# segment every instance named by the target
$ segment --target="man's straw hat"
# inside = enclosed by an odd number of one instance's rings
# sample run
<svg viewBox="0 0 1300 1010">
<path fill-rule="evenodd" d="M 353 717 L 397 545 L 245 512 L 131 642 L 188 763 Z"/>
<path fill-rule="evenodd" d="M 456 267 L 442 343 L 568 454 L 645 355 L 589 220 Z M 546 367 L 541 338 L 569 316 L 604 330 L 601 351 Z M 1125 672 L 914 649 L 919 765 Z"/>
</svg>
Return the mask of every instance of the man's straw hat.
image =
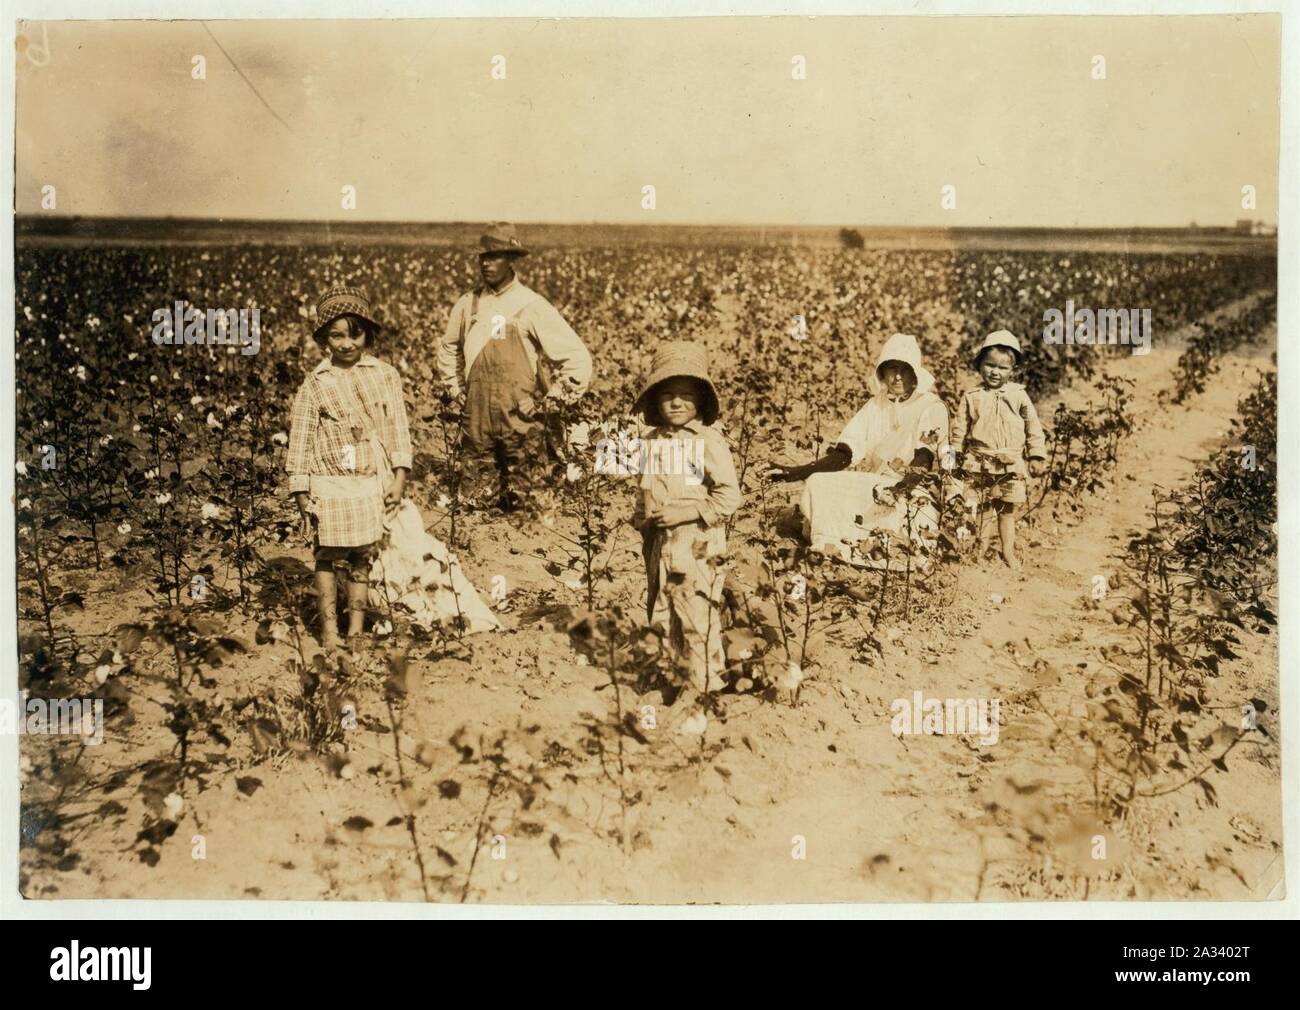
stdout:
<svg viewBox="0 0 1300 1010">
<path fill-rule="evenodd" d="M 530 251 L 522 245 L 517 235 L 513 224 L 506 222 L 498 222 L 489 225 L 480 238 L 479 254 L 504 252 L 519 256 L 525 256 Z"/>
</svg>

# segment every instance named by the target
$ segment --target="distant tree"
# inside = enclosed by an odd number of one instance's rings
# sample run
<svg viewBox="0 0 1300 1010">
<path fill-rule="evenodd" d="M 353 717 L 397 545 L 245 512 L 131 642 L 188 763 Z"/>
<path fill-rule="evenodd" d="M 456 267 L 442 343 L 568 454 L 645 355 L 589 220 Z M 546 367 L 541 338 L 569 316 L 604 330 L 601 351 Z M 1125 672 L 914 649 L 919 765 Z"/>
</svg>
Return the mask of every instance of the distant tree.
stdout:
<svg viewBox="0 0 1300 1010">
<path fill-rule="evenodd" d="M 865 242 L 861 233 L 856 229 L 849 228 L 845 227 L 840 229 L 839 236 L 843 248 L 856 249 L 864 248 Z"/>
</svg>

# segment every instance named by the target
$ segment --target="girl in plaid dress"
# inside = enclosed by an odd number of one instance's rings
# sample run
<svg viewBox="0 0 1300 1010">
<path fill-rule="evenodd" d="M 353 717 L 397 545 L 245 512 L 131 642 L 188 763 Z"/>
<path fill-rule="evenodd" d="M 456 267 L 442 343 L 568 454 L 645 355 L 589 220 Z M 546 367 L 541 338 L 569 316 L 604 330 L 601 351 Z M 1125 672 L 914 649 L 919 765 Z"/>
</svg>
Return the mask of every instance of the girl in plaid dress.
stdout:
<svg viewBox="0 0 1300 1010">
<path fill-rule="evenodd" d="M 290 488 L 306 529 L 312 529 L 322 645 L 328 651 L 338 647 L 336 564 L 346 587 L 349 640 L 362 632 L 367 604 L 369 567 L 384 530 L 385 512 L 399 505 L 413 456 L 400 374 L 368 353 L 380 331 L 366 297 L 356 289 L 335 286 L 317 304 L 317 327 L 312 335 L 328 356 L 307 375 L 294 400 L 286 465 Z"/>
</svg>

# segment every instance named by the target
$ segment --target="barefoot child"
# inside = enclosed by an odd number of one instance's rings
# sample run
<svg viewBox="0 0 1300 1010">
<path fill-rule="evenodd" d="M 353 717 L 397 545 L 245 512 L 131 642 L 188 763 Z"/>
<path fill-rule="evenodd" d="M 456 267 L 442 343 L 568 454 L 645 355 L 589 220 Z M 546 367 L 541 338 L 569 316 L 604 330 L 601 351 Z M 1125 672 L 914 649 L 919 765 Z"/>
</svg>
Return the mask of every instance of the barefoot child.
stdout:
<svg viewBox="0 0 1300 1010">
<path fill-rule="evenodd" d="M 356 289 L 335 286 L 317 304 L 317 326 L 312 335 L 327 355 L 306 377 L 294 400 L 286 465 L 290 489 L 304 523 L 314 530 L 315 578 L 322 629 L 321 644 L 328 651 L 338 647 L 336 563 L 342 572 L 346 588 L 349 641 L 362 633 L 367 602 L 369 570 L 375 547 L 383 534 L 385 511 L 401 503 L 412 454 L 401 380 L 397 370 L 368 353 L 380 331 L 365 296 Z"/>
<path fill-rule="evenodd" d="M 694 693 L 721 690 L 725 663 L 720 626 L 720 606 L 724 576 L 717 564 L 726 551 L 725 522 L 740 506 L 743 500 L 730 450 L 723 435 L 711 426 L 720 414 L 717 393 L 709 377 L 705 349 L 689 342 L 670 342 L 657 349 L 651 375 L 634 407 L 650 426 L 643 443 L 641 493 L 632 523 L 641 530 L 648 577 L 647 612 L 650 623 L 664 627 L 676 656 L 688 668 Z"/>
<path fill-rule="evenodd" d="M 1045 436 L 1035 409 L 1023 385 L 1009 381 L 1013 370 L 1021 365 L 1023 357 L 1017 338 L 1004 329 L 987 336 L 972 364 L 981 376 L 982 385 L 964 394 L 953 423 L 951 442 L 954 452 L 962 457 L 962 471 L 968 476 L 979 474 L 992 475 L 996 481 L 991 492 L 996 512 L 1003 559 L 1010 569 L 1020 568 L 1015 548 L 1016 507 L 1027 501 L 1027 475 L 1042 476 L 1045 470 Z"/>
</svg>

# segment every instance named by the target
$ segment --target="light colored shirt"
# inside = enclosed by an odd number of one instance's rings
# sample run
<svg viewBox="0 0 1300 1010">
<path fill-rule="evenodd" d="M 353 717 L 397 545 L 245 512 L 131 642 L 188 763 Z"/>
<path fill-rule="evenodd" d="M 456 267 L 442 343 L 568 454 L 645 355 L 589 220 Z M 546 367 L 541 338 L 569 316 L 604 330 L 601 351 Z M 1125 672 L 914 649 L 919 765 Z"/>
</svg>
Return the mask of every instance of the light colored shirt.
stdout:
<svg viewBox="0 0 1300 1010">
<path fill-rule="evenodd" d="M 949 422 L 947 410 L 940 398 L 933 392 L 917 388 L 907 400 L 895 401 L 883 394 L 872 397 L 845 427 L 837 442 L 851 451 L 851 464 L 871 472 L 889 472 L 891 462 L 897 459 L 909 465 L 918 449 L 925 448 L 938 456 L 945 440 Z"/>
<path fill-rule="evenodd" d="M 493 336 L 495 318 L 500 321 L 513 319 L 529 339 L 524 340 L 525 351 L 536 369 L 539 349 L 555 370 L 550 394 L 566 400 L 576 399 L 588 389 L 592 371 L 591 355 L 581 339 L 551 304 L 515 278 L 499 293 L 486 286 L 480 293 L 473 326 L 468 325 L 474 292 L 463 294 L 454 305 L 444 334 L 437 347 L 437 368 L 444 386 L 454 395 L 459 394 L 480 351 Z"/>
<path fill-rule="evenodd" d="M 674 505 L 685 505 L 695 508 L 705 527 L 717 527 L 739 509 L 743 501 L 733 457 L 722 432 L 696 419 L 677 429 L 665 426 L 652 429 L 644 435 L 643 453 L 655 453 L 651 446 L 655 441 L 684 443 L 658 455 L 642 474 L 640 501 L 633 520 L 634 525 L 642 525 L 646 510 Z M 664 472 L 671 469 L 664 463 L 682 461 L 682 473 Z"/>
<path fill-rule="evenodd" d="M 955 452 L 968 454 L 967 470 L 998 469 L 1001 465 L 1022 476 L 1026 475 L 1025 455 L 1032 459 L 1046 459 L 1045 435 L 1034 406 L 1024 386 L 1018 383 L 1007 383 L 996 390 L 981 386 L 966 392 L 963 396 L 953 423 L 951 443 Z"/>
</svg>

